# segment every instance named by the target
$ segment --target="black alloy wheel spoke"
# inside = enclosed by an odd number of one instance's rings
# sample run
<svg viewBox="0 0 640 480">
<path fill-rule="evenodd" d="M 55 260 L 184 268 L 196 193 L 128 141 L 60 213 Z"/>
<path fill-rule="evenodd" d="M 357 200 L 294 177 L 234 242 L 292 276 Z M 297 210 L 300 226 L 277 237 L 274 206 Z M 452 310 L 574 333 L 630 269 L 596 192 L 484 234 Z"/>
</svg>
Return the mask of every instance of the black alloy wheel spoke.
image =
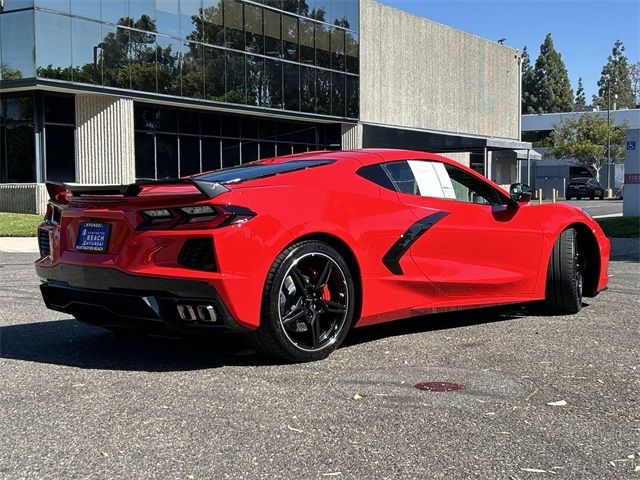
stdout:
<svg viewBox="0 0 640 480">
<path fill-rule="evenodd" d="M 311 334 L 312 344 L 314 348 L 318 347 L 320 341 L 320 337 L 319 312 L 312 309 L 312 314 L 310 315 L 308 324 Z"/>
<path fill-rule="evenodd" d="M 333 313 L 343 313 L 347 311 L 347 307 L 341 303 L 330 300 L 323 299 L 321 302 L 324 312 Z"/>
<path fill-rule="evenodd" d="M 282 318 L 282 323 L 285 327 L 296 320 L 305 315 L 306 310 L 303 306 L 299 305 L 295 307 Z"/>
<path fill-rule="evenodd" d="M 290 276 L 296 288 L 300 294 L 304 294 L 306 292 L 307 286 L 309 283 L 308 281 L 297 267 L 298 266 L 293 266 L 290 271 Z"/>
<path fill-rule="evenodd" d="M 331 260 L 327 260 L 326 264 L 321 274 L 319 275 L 315 285 L 315 291 L 319 291 L 325 287 L 329 281 L 333 267 L 333 263 Z"/>
</svg>

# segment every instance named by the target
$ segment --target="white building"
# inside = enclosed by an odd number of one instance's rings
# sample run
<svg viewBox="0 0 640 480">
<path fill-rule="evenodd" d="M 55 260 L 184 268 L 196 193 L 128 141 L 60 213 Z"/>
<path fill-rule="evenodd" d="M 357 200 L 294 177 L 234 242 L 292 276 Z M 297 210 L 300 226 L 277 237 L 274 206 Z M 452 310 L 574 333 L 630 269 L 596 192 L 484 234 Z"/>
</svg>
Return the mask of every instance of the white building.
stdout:
<svg viewBox="0 0 640 480">
<path fill-rule="evenodd" d="M 627 123 L 625 160 L 624 164 L 612 165 L 610 182 L 607 165 L 600 171 L 600 181 L 603 186 L 611 186 L 614 194 L 624 192 L 625 204 L 624 208 L 625 214 L 639 215 L 640 211 L 639 181 L 640 167 L 640 109 L 627 109 L 610 111 L 611 123 L 618 125 Z M 537 189 L 542 188 L 547 196 L 551 188 L 556 188 L 560 191 L 560 195 L 564 197 L 564 188 L 571 178 L 578 176 L 591 175 L 584 168 L 576 165 L 570 160 L 562 160 L 544 156 L 545 148 L 535 148 L 538 152 L 542 154 L 542 158 L 531 162 L 531 186 Z M 595 115 L 606 118 L 607 110 L 603 111 L 554 113 L 550 114 L 534 114 L 522 116 L 522 131 L 523 139 L 533 141 L 546 137 L 556 124 L 568 119 L 575 119 L 585 115 Z M 525 173 L 522 178 L 527 178 Z"/>
</svg>

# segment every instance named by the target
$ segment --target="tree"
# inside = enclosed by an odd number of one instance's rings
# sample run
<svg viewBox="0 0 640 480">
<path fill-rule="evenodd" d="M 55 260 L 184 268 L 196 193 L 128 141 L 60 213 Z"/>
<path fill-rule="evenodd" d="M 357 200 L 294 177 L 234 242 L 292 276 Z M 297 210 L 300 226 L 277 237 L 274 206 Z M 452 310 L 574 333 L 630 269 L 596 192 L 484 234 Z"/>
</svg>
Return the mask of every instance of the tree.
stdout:
<svg viewBox="0 0 640 480">
<path fill-rule="evenodd" d="M 609 104 L 608 100 L 609 87 L 610 89 L 611 106 L 614 102 L 614 97 L 618 108 L 634 108 L 635 104 L 635 100 L 633 96 L 628 60 L 624 54 L 625 48 L 623 44 L 620 40 L 616 40 L 611 54 L 608 58 L 607 64 L 603 67 L 600 80 L 598 82 L 598 95 L 593 95 L 593 104 L 603 109 L 607 109 Z"/>
<path fill-rule="evenodd" d="M 521 62 L 522 70 L 522 113 L 527 114 L 536 113 L 536 108 L 537 97 L 535 89 L 535 80 L 534 73 L 530 58 L 526 46 L 523 49 Z"/>
<path fill-rule="evenodd" d="M 559 52 L 555 48 L 551 35 L 549 32 L 540 47 L 540 53 L 535 63 L 534 74 L 534 91 L 537 92 L 538 97 L 534 103 L 534 110 L 538 113 L 544 113 L 567 112 L 573 110 L 574 103 L 574 99 L 566 67 Z"/>
<path fill-rule="evenodd" d="M 640 61 L 637 62 L 629 66 L 629 73 L 631 82 L 632 94 L 633 94 L 636 108 L 640 108 Z"/>
<path fill-rule="evenodd" d="M 15 80 L 23 78 L 23 73 L 16 69 L 10 67 L 4 63 L 0 63 L 0 78 L 7 80 Z"/>
<path fill-rule="evenodd" d="M 574 160 L 576 164 L 588 168 L 596 180 L 600 180 L 600 170 L 607 162 L 607 144 L 610 139 L 612 164 L 624 160 L 624 148 L 627 126 L 626 124 L 608 126 L 606 118 L 599 115 L 585 114 L 578 119 L 571 119 L 565 120 L 556 125 L 549 138 L 550 149 L 544 155 Z"/>
<path fill-rule="evenodd" d="M 579 111 L 583 110 L 586 106 L 586 99 L 584 90 L 581 77 L 579 78 L 575 96 L 574 105 L 574 111 Z"/>
</svg>

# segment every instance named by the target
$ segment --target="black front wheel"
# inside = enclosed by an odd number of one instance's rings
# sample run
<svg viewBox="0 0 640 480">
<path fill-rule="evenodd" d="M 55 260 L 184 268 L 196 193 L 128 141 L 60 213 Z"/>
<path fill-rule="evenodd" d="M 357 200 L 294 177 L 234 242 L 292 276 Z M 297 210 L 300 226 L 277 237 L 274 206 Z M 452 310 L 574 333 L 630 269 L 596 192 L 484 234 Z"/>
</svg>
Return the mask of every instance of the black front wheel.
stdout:
<svg viewBox="0 0 640 480">
<path fill-rule="evenodd" d="M 298 243 L 286 249 L 276 258 L 269 272 L 264 290 L 261 324 L 257 331 L 250 335 L 250 339 L 255 347 L 264 353 L 298 362 L 311 361 L 325 358 L 342 343 L 351 325 L 354 313 L 355 295 L 352 276 L 345 260 L 334 248 L 323 242 L 312 240 Z"/>
<path fill-rule="evenodd" d="M 579 312 L 582 306 L 584 275 L 584 255 L 578 241 L 578 234 L 575 229 L 569 228 L 561 233 L 553 248 L 548 266 L 546 287 L 545 304 L 547 310 L 553 314 L 573 314 Z"/>
</svg>

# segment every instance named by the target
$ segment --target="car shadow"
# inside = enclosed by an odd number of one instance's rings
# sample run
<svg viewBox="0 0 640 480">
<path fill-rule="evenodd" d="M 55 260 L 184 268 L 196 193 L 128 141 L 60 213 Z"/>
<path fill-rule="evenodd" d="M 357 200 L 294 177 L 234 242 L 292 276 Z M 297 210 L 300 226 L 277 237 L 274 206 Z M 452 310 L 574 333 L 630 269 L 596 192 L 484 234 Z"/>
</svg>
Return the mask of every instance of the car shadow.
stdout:
<svg viewBox="0 0 640 480">
<path fill-rule="evenodd" d="M 418 316 L 402 320 L 354 329 L 346 339 L 343 346 L 355 345 L 391 337 L 442 330 L 446 330 L 483 324 L 507 321 L 534 314 L 522 306 L 509 306 L 507 307 L 492 307 Z"/>
<path fill-rule="evenodd" d="M 277 361 L 258 354 L 250 348 L 241 335 L 233 334 L 199 337 L 173 337 L 136 334 L 116 335 L 107 330 L 70 319 L 4 326 L 0 328 L 0 358 L 4 358 L 90 369 L 161 372 L 184 371 L 232 366 L 276 365 Z"/>
<path fill-rule="evenodd" d="M 224 334 L 195 337 L 171 337 L 152 335 L 115 335 L 107 330 L 69 319 L 4 326 L 0 328 L 0 358 L 19 360 L 89 369 L 160 372 L 186 371 L 217 368 L 225 366 L 255 366 L 278 365 L 287 363 L 256 353 L 241 334 Z M 479 324 L 510 320 L 527 314 L 525 310 L 512 307 L 508 309 L 484 309 L 424 316 L 356 329 L 350 332 L 343 346 L 348 347 L 389 337 L 470 326 Z"/>
</svg>

